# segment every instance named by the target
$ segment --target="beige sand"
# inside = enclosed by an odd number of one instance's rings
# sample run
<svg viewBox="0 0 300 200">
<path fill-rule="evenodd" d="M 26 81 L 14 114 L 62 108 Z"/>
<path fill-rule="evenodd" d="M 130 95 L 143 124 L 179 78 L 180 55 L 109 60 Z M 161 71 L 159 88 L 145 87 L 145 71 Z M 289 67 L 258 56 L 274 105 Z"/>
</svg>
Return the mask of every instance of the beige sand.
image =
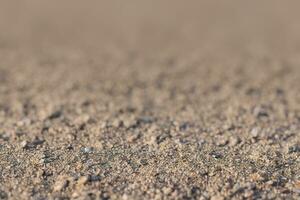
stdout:
<svg viewBox="0 0 300 200">
<path fill-rule="evenodd" d="M 34 1 L 1 2 L 0 13 L 0 199 L 213 199 L 300 199 L 300 24 L 299 3 L 295 1 L 157 1 L 65 1 Z"/>
</svg>

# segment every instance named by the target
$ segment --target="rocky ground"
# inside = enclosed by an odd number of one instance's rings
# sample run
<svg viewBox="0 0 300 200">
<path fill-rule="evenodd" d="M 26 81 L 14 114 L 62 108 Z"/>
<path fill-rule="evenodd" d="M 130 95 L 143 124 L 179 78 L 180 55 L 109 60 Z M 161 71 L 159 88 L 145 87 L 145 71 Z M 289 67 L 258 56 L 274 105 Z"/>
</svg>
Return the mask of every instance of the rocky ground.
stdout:
<svg viewBox="0 0 300 200">
<path fill-rule="evenodd" d="M 24 2 L 21 10 L 17 10 L 16 5 L 4 4 L 0 23 L 0 48 L 0 199 L 209 199 L 213 200 L 232 199 L 300 199 L 300 74 L 298 4 L 272 1 L 272 5 L 258 1 L 249 3 L 230 1 L 226 3 L 207 1 L 183 3 L 175 1 L 171 4 L 163 1 L 143 2 L 133 0 L 129 2 L 110 2 L 69 4 L 63 0 L 59 8 L 56 3 Z"/>
</svg>

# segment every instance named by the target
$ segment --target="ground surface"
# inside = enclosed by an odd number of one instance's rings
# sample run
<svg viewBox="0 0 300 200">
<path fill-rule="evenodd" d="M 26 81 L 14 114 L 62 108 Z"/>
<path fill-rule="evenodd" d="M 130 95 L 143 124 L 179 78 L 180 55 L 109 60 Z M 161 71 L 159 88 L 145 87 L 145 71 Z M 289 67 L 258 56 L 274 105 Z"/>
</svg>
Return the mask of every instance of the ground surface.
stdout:
<svg viewBox="0 0 300 200">
<path fill-rule="evenodd" d="M 81 3 L 62 1 L 49 3 L 42 1 L 18 2 L 1 5 L 0 37 L 0 199 L 213 199 L 300 199 L 300 32 L 298 8 L 300 3 L 277 1 L 226 2 L 202 1 L 151 1 L 89 2 Z"/>
</svg>

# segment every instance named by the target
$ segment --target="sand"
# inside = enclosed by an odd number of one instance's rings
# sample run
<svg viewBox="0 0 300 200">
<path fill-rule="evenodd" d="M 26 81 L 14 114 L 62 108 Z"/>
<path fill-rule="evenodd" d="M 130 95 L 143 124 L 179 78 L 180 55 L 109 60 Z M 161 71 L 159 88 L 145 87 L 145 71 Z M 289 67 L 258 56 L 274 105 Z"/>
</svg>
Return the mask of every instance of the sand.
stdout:
<svg viewBox="0 0 300 200">
<path fill-rule="evenodd" d="M 233 1 L 131 1 L 70 2 L 66 1 L 32 1 L 1 3 L 0 18 L 0 199 L 209 199 L 213 200 L 232 199 L 300 199 L 300 47 L 299 3 L 278 1 L 253 1 L 249 2 Z"/>
</svg>

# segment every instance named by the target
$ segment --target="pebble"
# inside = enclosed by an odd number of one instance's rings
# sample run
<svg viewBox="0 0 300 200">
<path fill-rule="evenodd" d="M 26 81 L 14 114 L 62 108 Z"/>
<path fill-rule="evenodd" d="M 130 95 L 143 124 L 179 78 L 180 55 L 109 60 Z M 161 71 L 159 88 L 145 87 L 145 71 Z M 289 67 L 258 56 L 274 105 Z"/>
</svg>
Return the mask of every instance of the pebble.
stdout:
<svg viewBox="0 0 300 200">
<path fill-rule="evenodd" d="M 264 180 L 264 176 L 263 178 L 259 173 L 254 173 L 250 175 L 250 177 L 251 181 L 255 182 L 259 181 L 263 181 Z"/>
<path fill-rule="evenodd" d="M 260 128 L 256 127 L 252 129 L 251 129 L 250 133 L 253 138 L 257 138 L 259 136 L 260 132 Z"/>
<path fill-rule="evenodd" d="M 22 148 L 26 148 L 28 144 L 28 142 L 26 141 L 22 141 L 20 144 Z"/>
<path fill-rule="evenodd" d="M 53 189 L 54 192 L 59 192 L 63 190 L 67 187 L 68 187 L 69 183 L 70 182 L 66 176 L 62 176 L 60 177 L 59 177 L 57 181 L 55 183 Z"/>
<path fill-rule="evenodd" d="M 222 158 L 223 156 L 221 153 L 217 152 L 211 152 L 210 154 L 213 158 L 218 159 Z"/>
<path fill-rule="evenodd" d="M 89 177 L 89 181 L 93 182 L 100 181 L 101 180 L 100 176 L 96 175 L 90 175 Z"/>
<path fill-rule="evenodd" d="M 135 140 L 139 139 L 140 135 L 139 133 L 129 133 L 128 137 L 126 137 L 126 140 L 131 143 L 132 142 L 137 141 Z"/>
<path fill-rule="evenodd" d="M 121 121 L 118 119 L 114 119 L 111 124 L 113 127 L 117 128 L 121 126 L 122 125 L 122 121 Z"/>
<path fill-rule="evenodd" d="M 229 142 L 227 138 L 221 137 L 222 138 L 218 138 L 216 141 L 216 145 L 222 147 L 220 146 L 224 146 L 228 144 Z"/>
<path fill-rule="evenodd" d="M 256 118 L 268 117 L 269 115 L 267 109 L 261 106 L 258 106 L 254 108 L 253 113 Z"/>
<path fill-rule="evenodd" d="M 104 121 L 100 123 L 100 127 L 101 129 L 105 129 L 107 127 L 107 123 L 108 122 Z"/>
<path fill-rule="evenodd" d="M 136 120 L 133 118 L 128 118 L 121 120 L 123 121 L 123 125 L 127 128 L 130 128 L 136 125 Z"/>
<path fill-rule="evenodd" d="M 73 192 L 71 196 L 72 196 L 73 199 L 77 199 L 80 195 L 81 194 L 77 191 L 76 191 L 74 192 Z"/>
<path fill-rule="evenodd" d="M 23 120 L 17 122 L 17 126 L 20 127 L 25 126 L 29 126 L 31 124 L 31 120 L 29 118 L 26 118 L 22 119 Z"/>
<path fill-rule="evenodd" d="M 129 200 L 130 199 L 128 195 L 127 194 L 123 194 L 121 198 L 123 200 Z"/>
<path fill-rule="evenodd" d="M 8 199 L 8 196 L 6 192 L 2 190 L 0 190 L 0 199 L 4 199 L 2 200 L 7 199 Z"/>
<path fill-rule="evenodd" d="M 172 188 L 168 187 L 164 187 L 162 190 L 165 195 L 169 195 L 172 191 Z"/>
<path fill-rule="evenodd" d="M 88 154 L 92 153 L 94 149 L 92 148 L 94 147 L 84 147 L 82 150 L 83 152 Z"/>
<path fill-rule="evenodd" d="M 81 176 L 78 180 L 78 182 L 77 180 L 78 185 L 82 185 L 86 184 L 89 180 L 89 176 Z"/>
<path fill-rule="evenodd" d="M 53 162 L 55 160 L 55 156 L 54 158 L 51 154 L 50 156 L 47 152 L 44 152 L 40 160 L 41 165 L 42 164 L 45 164 Z"/>
<path fill-rule="evenodd" d="M 241 142 L 241 139 L 238 137 L 231 137 L 229 140 L 229 144 L 228 145 L 232 147 L 235 146 Z"/>
<path fill-rule="evenodd" d="M 63 112 L 59 110 L 54 112 L 48 116 L 48 119 L 51 120 L 61 117 L 62 113 Z"/>
<path fill-rule="evenodd" d="M 157 145 L 156 141 L 156 137 L 153 135 L 147 139 L 148 140 L 144 142 L 147 144 L 153 146 Z"/>
<path fill-rule="evenodd" d="M 295 145 L 290 147 L 289 146 L 288 152 L 289 154 L 294 153 L 300 152 L 300 145 Z"/>
<path fill-rule="evenodd" d="M 254 193 L 254 191 L 249 189 L 246 189 L 243 196 L 247 199 L 253 199 L 250 197 L 253 197 Z"/>
<path fill-rule="evenodd" d="M 21 142 L 21 144 L 20 144 L 23 149 L 33 149 L 37 147 L 38 145 L 42 145 L 44 142 L 45 141 L 38 138 L 37 137 L 34 141 L 30 142 L 26 141 L 26 140 Z"/>
</svg>

